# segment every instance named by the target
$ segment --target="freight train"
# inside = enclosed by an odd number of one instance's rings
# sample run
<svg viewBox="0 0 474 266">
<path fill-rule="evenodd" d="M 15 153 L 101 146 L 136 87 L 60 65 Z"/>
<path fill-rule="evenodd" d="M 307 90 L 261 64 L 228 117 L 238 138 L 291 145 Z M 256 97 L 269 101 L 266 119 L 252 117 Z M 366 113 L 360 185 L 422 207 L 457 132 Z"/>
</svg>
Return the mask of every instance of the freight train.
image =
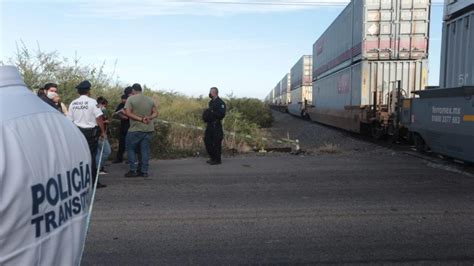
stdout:
<svg viewBox="0 0 474 266">
<path fill-rule="evenodd" d="M 440 87 L 427 87 L 429 27 L 431 0 L 352 0 L 313 45 L 313 54 L 303 56 L 284 77 L 290 77 L 279 82 L 264 100 L 274 108 L 297 116 L 308 117 L 313 121 L 358 133 L 369 133 L 375 138 L 391 137 L 395 139 L 404 138 L 414 142 L 419 150 L 431 150 L 437 153 L 474 163 L 474 29 L 474 0 L 445 0 L 441 62 Z"/>
</svg>

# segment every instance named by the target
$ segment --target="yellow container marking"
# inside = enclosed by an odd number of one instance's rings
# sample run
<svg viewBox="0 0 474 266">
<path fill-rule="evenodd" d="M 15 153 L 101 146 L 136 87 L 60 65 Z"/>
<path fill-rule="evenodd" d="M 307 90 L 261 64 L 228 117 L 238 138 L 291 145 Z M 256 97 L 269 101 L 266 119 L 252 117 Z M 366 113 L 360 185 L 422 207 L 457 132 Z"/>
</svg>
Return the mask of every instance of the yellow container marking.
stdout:
<svg viewBox="0 0 474 266">
<path fill-rule="evenodd" d="M 474 115 L 464 115 L 463 120 L 463 121 L 468 122 L 474 122 Z"/>
</svg>

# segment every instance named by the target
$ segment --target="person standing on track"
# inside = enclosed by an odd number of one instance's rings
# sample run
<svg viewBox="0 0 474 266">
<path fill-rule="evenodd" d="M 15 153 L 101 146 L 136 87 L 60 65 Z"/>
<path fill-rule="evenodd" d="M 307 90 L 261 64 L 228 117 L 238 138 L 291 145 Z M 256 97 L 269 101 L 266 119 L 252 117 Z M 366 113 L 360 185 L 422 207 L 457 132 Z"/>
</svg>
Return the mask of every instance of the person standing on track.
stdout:
<svg viewBox="0 0 474 266">
<path fill-rule="evenodd" d="M 70 117 L 73 122 L 80 130 L 84 135 L 88 143 L 92 160 L 92 168 L 93 184 L 95 182 L 97 171 L 96 158 L 98 146 L 98 139 L 100 138 L 104 139 L 106 136 L 102 117 L 103 113 L 98 106 L 97 101 L 89 97 L 90 95 L 91 83 L 86 80 L 79 84 L 76 88 L 80 97 L 71 102 L 68 116 Z M 97 188 L 107 187 L 99 182 Z"/>
<path fill-rule="evenodd" d="M 212 87 L 209 94 L 210 99 L 208 106 L 203 115 L 203 119 L 207 124 L 204 140 L 207 151 L 211 159 L 206 162 L 212 165 L 216 165 L 221 164 L 221 158 L 222 142 L 224 135 L 221 121 L 225 117 L 226 111 L 226 106 L 223 100 L 219 98 L 218 93 L 218 88 Z"/>
</svg>

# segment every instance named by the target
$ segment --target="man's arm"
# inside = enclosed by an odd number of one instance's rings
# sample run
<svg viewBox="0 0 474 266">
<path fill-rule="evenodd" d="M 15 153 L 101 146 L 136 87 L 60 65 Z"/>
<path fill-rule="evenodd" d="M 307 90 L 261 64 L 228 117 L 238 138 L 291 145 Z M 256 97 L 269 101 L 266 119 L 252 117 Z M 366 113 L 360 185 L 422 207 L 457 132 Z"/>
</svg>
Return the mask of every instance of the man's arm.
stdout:
<svg viewBox="0 0 474 266">
<path fill-rule="evenodd" d="M 152 111 L 150 116 L 147 117 L 149 118 L 147 119 L 152 120 L 158 116 L 158 112 L 155 104 L 152 108 Z"/>
<path fill-rule="evenodd" d="M 101 133 L 100 137 L 102 137 L 102 138 L 106 136 L 105 128 L 104 126 L 103 115 L 102 115 L 98 117 L 96 117 L 97 126 L 98 125 L 101 131 Z"/>
<path fill-rule="evenodd" d="M 131 107 L 126 108 L 128 109 L 124 109 L 124 111 L 125 115 L 131 119 L 138 121 L 144 122 L 143 121 L 144 117 L 140 117 L 140 116 L 134 114 L 132 109 L 131 108 Z"/>
</svg>

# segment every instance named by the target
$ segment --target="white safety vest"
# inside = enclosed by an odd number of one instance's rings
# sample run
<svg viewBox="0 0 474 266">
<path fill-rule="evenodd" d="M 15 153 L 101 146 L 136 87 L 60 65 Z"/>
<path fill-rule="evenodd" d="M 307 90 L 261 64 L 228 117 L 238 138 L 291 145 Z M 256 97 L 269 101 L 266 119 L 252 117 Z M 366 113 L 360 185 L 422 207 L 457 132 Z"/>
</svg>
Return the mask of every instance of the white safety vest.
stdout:
<svg viewBox="0 0 474 266">
<path fill-rule="evenodd" d="M 89 148 L 85 138 L 78 128 L 68 119 L 48 105 L 27 89 L 17 69 L 12 66 L 0 66 L 0 214 L 0 265 L 75 265 L 79 263 L 82 247 L 86 232 L 86 223 L 92 191 L 91 161 Z"/>
<path fill-rule="evenodd" d="M 69 108 L 68 117 L 70 117 L 75 125 L 82 128 L 93 128 L 97 126 L 96 118 L 104 114 L 101 109 L 97 107 L 97 101 L 85 95 L 83 95 L 71 102 Z"/>
</svg>

